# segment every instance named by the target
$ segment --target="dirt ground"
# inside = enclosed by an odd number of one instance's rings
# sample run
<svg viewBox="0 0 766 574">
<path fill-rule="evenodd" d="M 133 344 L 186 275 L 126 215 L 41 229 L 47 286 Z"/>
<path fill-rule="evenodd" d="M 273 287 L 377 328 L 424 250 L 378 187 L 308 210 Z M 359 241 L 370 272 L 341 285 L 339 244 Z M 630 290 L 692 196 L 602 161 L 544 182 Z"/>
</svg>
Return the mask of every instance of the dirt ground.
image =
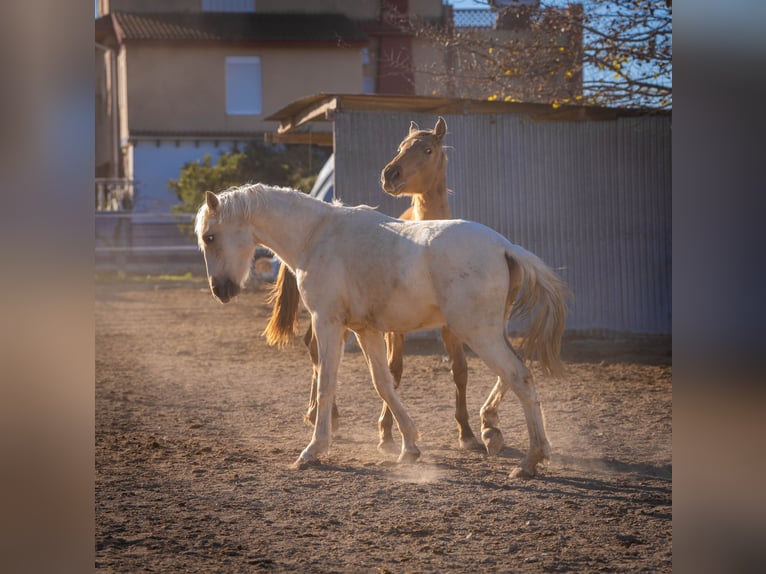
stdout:
<svg viewBox="0 0 766 574">
<path fill-rule="evenodd" d="M 458 450 L 451 376 L 440 342 L 428 339 L 408 340 L 401 397 L 420 430 L 422 458 L 414 465 L 397 465 L 393 456 L 376 451 L 379 404 L 360 351 L 348 348 L 339 375 L 338 401 L 342 424 L 321 466 L 300 471 L 289 468 L 313 432 L 303 421 L 312 369 L 300 341 L 281 351 L 267 347 L 260 335 L 266 321 L 265 286 L 254 284 L 234 302 L 224 306 L 213 300 L 202 278 L 179 280 L 96 280 L 96 567 L 103 572 L 394 572 L 670 572 L 672 568 L 672 400 L 670 339 L 666 338 L 566 338 L 563 354 L 569 371 L 565 381 L 536 376 L 553 450 L 552 463 L 538 479 L 512 480 L 507 476 L 526 449 L 528 437 L 518 400 L 509 392 L 499 410 L 506 446 L 496 458 Z M 469 352 L 468 404 L 474 432 L 479 432 L 479 409 L 496 378 Z"/>
</svg>

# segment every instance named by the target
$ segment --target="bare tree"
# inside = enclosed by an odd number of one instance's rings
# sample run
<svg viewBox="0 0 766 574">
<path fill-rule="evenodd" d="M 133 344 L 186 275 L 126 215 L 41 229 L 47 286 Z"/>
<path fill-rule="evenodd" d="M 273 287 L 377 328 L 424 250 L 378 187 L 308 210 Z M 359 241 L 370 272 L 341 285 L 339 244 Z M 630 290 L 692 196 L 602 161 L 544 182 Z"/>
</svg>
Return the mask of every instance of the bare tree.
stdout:
<svg viewBox="0 0 766 574">
<path fill-rule="evenodd" d="M 555 106 L 570 103 L 664 109 L 672 107 L 672 2 L 668 0 L 589 0 L 568 4 L 561 0 L 476 0 L 477 7 L 481 4 L 492 9 L 475 14 L 491 18 L 480 26 L 462 18 L 454 20 L 449 12 L 445 22 L 428 22 L 389 11 L 385 16 L 388 21 L 444 53 L 444 60 L 416 69 L 416 73 L 430 76 L 434 93 L 447 96 L 484 98 L 495 100 L 551 103 Z M 465 12 L 456 10 L 456 16 L 465 17 Z"/>
</svg>

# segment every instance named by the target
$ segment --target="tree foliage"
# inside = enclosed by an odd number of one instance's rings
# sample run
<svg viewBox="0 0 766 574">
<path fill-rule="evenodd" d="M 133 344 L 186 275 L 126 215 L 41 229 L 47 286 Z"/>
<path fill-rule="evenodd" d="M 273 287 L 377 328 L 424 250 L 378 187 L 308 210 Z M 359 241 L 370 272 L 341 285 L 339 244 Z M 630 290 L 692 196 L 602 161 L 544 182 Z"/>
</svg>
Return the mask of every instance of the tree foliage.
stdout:
<svg viewBox="0 0 766 574">
<path fill-rule="evenodd" d="M 395 12 L 388 12 L 388 21 L 447 54 L 446 64 L 438 63 L 417 71 L 432 76 L 435 95 L 484 98 L 496 100 L 550 103 L 555 106 L 567 103 L 661 109 L 672 108 L 672 2 L 668 0 L 585 0 L 569 4 L 562 0 L 541 0 L 535 4 L 499 6 L 490 0 L 476 0 L 476 6 L 492 7 L 495 18 L 495 26 L 443 25 L 407 18 Z"/>
<path fill-rule="evenodd" d="M 168 187 L 178 195 L 180 203 L 173 208 L 180 212 L 195 212 L 204 201 L 204 194 L 207 190 L 219 192 L 231 187 L 253 182 L 263 182 L 272 185 L 287 186 L 307 192 L 311 189 L 319 171 L 329 155 L 329 151 L 315 146 L 298 145 L 282 146 L 272 146 L 252 141 L 246 145 L 243 151 L 236 149 L 222 153 L 214 164 L 210 154 L 206 154 L 202 160 L 186 163 L 182 168 L 178 179 L 169 180 Z"/>
</svg>

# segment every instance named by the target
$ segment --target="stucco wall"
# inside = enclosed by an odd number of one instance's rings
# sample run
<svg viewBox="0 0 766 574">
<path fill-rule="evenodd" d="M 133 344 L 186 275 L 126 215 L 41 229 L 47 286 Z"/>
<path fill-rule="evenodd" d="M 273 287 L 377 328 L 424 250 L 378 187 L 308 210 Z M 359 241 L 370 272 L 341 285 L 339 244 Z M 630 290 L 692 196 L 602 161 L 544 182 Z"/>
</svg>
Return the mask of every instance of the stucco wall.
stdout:
<svg viewBox="0 0 766 574">
<path fill-rule="evenodd" d="M 362 89 L 362 49 L 260 49 L 238 46 L 143 43 L 130 46 L 127 51 L 127 68 L 131 79 L 127 101 L 131 130 L 202 131 L 261 131 L 274 129 L 273 122 L 266 123 L 262 119 L 294 100 L 320 92 L 360 93 Z M 263 95 L 262 114 L 256 116 L 226 115 L 225 62 L 227 56 L 257 56 L 261 58 Z"/>
</svg>

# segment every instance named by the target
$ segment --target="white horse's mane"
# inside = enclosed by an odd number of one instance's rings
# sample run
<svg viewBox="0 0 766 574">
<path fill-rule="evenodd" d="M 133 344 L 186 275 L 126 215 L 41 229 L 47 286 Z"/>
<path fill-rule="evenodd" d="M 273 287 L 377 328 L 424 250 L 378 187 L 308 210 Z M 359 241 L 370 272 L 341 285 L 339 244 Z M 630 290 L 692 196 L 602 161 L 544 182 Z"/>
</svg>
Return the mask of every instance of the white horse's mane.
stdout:
<svg viewBox="0 0 766 574">
<path fill-rule="evenodd" d="M 260 183 L 249 183 L 238 186 L 233 186 L 217 194 L 219 205 L 216 215 L 220 220 L 243 219 L 248 219 L 253 212 L 263 205 L 266 198 L 261 192 L 264 188 L 279 189 L 290 192 L 301 193 L 291 189 L 265 185 Z M 200 208 L 195 219 L 195 232 L 199 235 L 209 214 L 209 208 L 205 202 Z"/>
<path fill-rule="evenodd" d="M 270 186 L 260 183 L 249 183 L 244 185 L 232 187 L 218 194 L 220 205 L 218 212 L 218 217 L 222 220 L 232 219 L 237 218 L 248 219 L 252 213 L 260 208 L 266 200 L 267 196 L 261 192 L 266 189 L 279 190 L 296 193 L 301 193 L 293 189 L 274 186 Z"/>
<path fill-rule="evenodd" d="M 364 204 L 360 204 L 355 206 L 351 206 L 345 205 L 341 199 L 334 198 L 330 204 L 336 207 L 341 207 L 349 209 L 362 210 L 369 210 L 373 211 L 377 210 L 380 206 L 371 206 Z"/>
<path fill-rule="evenodd" d="M 269 198 L 268 194 L 262 192 L 268 190 L 282 191 L 291 194 L 308 197 L 305 193 L 291 188 L 267 185 L 260 183 L 249 183 L 238 186 L 233 186 L 217 194 L 219 205 L 216 215 L 221 221 L 237 219 L 249 219 L 252 213 L 262 207 Z M 200 207 L 195 219 L 195 232 L 197 236 L 201 235 L 204 229 L 205 223 L 209 215 L 209 209 L 206 203 Z M 377 206 L 362 205 L 354 206 L 345 206 L 341 200 L 336 198 L 330 204 L 336 207 L 341 207 L 354 210 L 377 210 Z"/>
</svg>

